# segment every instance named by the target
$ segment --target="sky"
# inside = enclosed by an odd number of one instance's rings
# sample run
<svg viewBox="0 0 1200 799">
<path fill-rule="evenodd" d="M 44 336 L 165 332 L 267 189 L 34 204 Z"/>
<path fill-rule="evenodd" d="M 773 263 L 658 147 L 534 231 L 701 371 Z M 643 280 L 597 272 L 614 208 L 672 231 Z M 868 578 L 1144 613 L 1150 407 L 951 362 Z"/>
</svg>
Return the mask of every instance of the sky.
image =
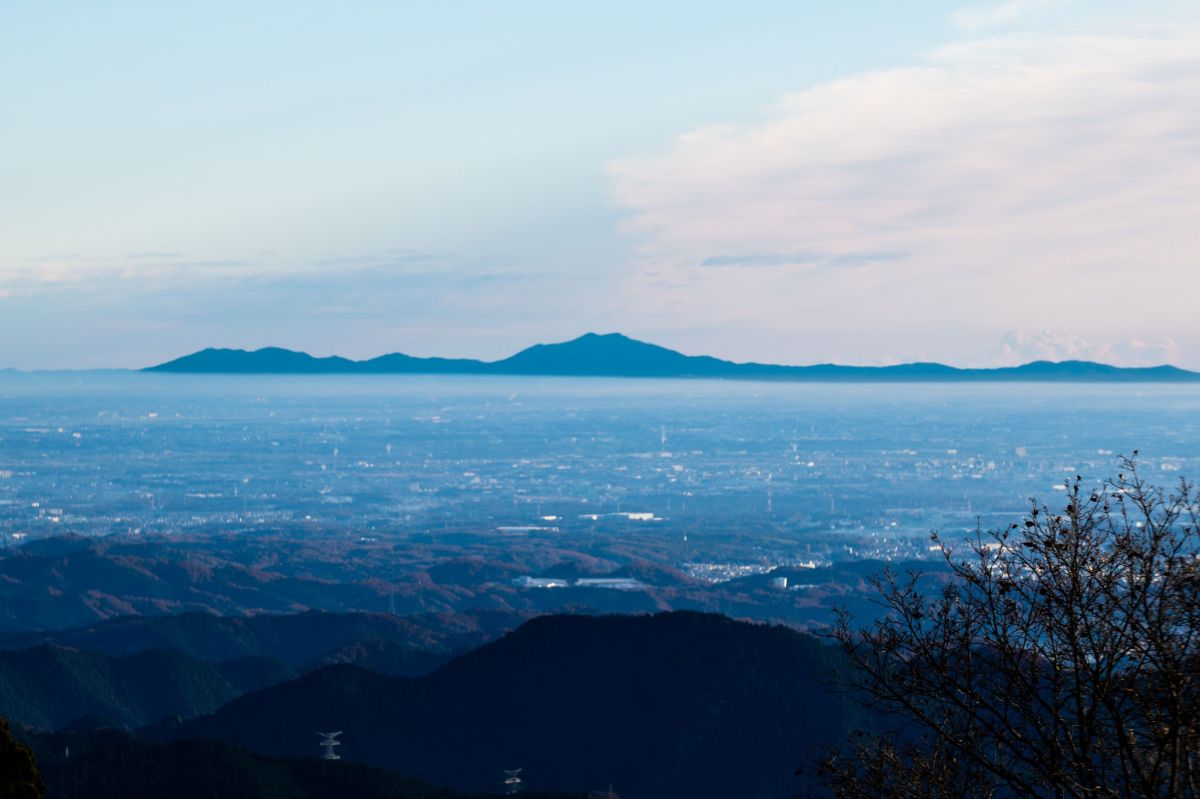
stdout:
<svg viewBox="0 0 1200 799">
<path fill-rule="evenodd" d="M 358 358 L 388 352 L 497 359 L 534 343 L 614 330 L 693 354 L 769 362 L 885 364 L 923 359 L 976 367 L 1065 358 L 1200 367 L 1200 8 L 1193 1 L 1007 0 L 978 2 L 590 0 L 187 3 L 6 0 L 0 7 L 0 368 L 140 367 L 209 346 L 254 348 L 271 345 Z"/>
</svg>

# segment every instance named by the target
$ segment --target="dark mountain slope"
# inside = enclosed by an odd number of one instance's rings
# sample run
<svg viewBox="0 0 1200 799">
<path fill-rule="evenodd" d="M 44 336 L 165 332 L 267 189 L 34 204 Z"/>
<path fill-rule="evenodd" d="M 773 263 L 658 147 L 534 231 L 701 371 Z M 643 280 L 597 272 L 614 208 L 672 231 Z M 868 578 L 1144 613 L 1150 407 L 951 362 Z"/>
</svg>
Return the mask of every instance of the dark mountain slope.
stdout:
<svg viewBox="0 0 1200 799">
<path fill-rule="evenodd" d="M 212 716 L 183 725 L 176 737 L 216 737 L 279 756 L 311 753 L 316 729 L 344 729 L 344 756 L 437 783 L 478 790 L 487 787 L 500 768 L 523 767 L 538 786 L 580 791 L 612 783 L 626 799 L 670 799 L 674 797 L 787 796 L 798 787 L 792 773 L 812 747 L 840 740 L 859 718 L 856 706 L 823 685 L 840 660 L 837 651 L 790 629 L 735 622 L 716 615 L 682 612 L 645 616 L 544 616 L 418 680 L 389 678 L 350 667 L 328 667 L 296 681 L 243 696 Z"/>
<path fill-rule="evenodd" d="M 170 714 L 190 717 L 211 712 L 245 692 L 293 679 L 297 672 L 276 660 L 260 657 L 217 663 L 205 663 L 175 650 L 151 650 L 122 658 L 46 645 L 24 650 L 0 651 L 0 715 L 30 726 L 58 729 L 86 715 L 126 727 L 143 726 Z"/>
<path fill-rule="evenodd" d="M 48 795 L 60 799 L 212 799 L 219 796 L 234 799 L 438 799 L 471 799 L 470 795 L 431 786 L 359 764 L 308 759 L 276 759 L 253 754 L 218 741 L 181 741 L 163 745 L 145 742 L 111 729 L 86 733 L 28 736 L 48 788 Z M 570 799 L 565 795 L 528 793 L 535 799 Z"/>
<path fill-rule="evenodd" d="M 272 347 L 253 351 L 230 349 L 206 349 L 144 370 L 154 372 L 296 374 L 414 374 L 473 374 L 744 379 L 759 380 L 871 381 L 1196 381 L 1200 374 L 1168 366 L 1145 368 L 1123 368 L 1085 361 L 1035 362 L 1015 367 L 988 369 L 962 369 L 935 363 L 912 363 L 878 367 L 825 364 L 797 366 L 731 362 L 708 356 L 690 356 L 616 333 L 602 334 L 589 333 L 568 342 L 534 345 L 503 360 L 488 362 L 469 359 L 423 358 L 395 353 L 360 362 L 338 357 L 316 358 L 305 353 Z"/>
<path fill-rule="evenodd" d="M 354 663 L 369 669 L 399 676 L 417 676 L 428 673 L 458 652 L 478 646 L 518 622 L 506 614 L 471 616 L 428 614 L 404 617 L 385 614 L 308 612 L 298 614 L 266 614 L 244 617 L 219 616 L 207 613 L 189 613 L 167 616 L 122 617 L 81 628 L 31 633 L 0 633 L 0 648 L 23 648 L 46 643 L 116 655 L 128 655 L 150 649 L 174 649 L 205 661 L 222 661 L 251 656 L 270 656 L 301 672 L 329 663 Z"/>
</svg>

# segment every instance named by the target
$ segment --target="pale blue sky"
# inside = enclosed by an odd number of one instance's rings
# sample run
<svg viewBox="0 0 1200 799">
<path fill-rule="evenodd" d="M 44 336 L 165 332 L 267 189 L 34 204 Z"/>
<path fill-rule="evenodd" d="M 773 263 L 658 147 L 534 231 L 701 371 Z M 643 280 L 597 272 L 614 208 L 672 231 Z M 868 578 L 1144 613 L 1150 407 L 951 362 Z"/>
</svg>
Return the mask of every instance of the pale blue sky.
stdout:
<svg viewBox="0 0 1200 799">
<path fill-rule="evenodd" d="M 929 312 L 974 302 L 1022 276 L 997 265 L 1032 262 L 1025 251 L 975 253 L 961 243 L 1028 227 L 1014 210 L 1082 182 L 1070 169 L 989 210 L 961 187 L 983 184 L 974 155 L 929 161 L 912 142 L 976 136 L 945 110 L 921 116 L 944 97 L 982 98 L 978 119 L 1012 117 L 1011 82 L 1032 68 L 1031 106 L 1081 96 L 1070 76 L 1091 68 L 1106 79 L 1147 82 L 1145 107 L 1162 109 L 1194 87 L 1194 17 L 1187 3 L 1147 3 L 1132 17 L 1127 3 L 1048 0 L 989 2 L 377 2 L 10 2 L 0 7 L 0 367 L 140 366 L 205 346 L 284 346 L 360 357 L 388 351 L 498 358 L 533 342 L 614 329 L 686 350 L 742 359 L 875 362 L 927 358 L 957 363 L 997 362 L 1047 353 L 1200 364 L 1200 331 L 1192 319 L 1145 319 L 1150 293 L 1098 293 L 1085 314 L 1046 305 L 994 314 Z M 1192 242 L 1191 224 L 1129 224 L 1119 248 L 1080 240 L 1131 215 L 1127 206 L 1096 207 L 1092 195 L 1050 202 L 1056 238 L 1034 238 L 1040 274 L 1061 264 L 1074 284 L 1110 280 L 1114 270 L 1137 268 L 1198 287 L 1171 253 Z M 1080 126 L 1099 119 L 1101 146 L 1078 169 L 1105 175 L 1188 126 L 1187 115 L 1124 131 L 1112 123 L 1140 112 L 1140 89 L 1131 87 L 1118 106 L 1107 95 L 1022 122 L 1021 135 L 979 145 L 1033 174 L 1060 160 L 1040 150 L 1062 145 L 1074 152 Z M 1165 168 L 1160 182 L 1114 178 L 1106 188 L 1158 197 L 1155 219 L 1184 219 L 1192 209 Z M 906 180 L 928 208 L 897 221 L 872 203 L 913 204 L 895 188 Z M 948 206 L 980 209 L 968 219 L 936 212 L 937 196 Z M 1194 136 L 1171 153 L 1195 168 Z M 971 264 L 971 277 L 942 279 L 950 262 Z M 1146 52 L 1181 54 L 1147 66 Z M 920 295 L 897 294 L 896 274 Z M 853 232 L 815 222 L 852 220 Z M 881 165 L 862 181 L 862 164 Z"/>
</svg>

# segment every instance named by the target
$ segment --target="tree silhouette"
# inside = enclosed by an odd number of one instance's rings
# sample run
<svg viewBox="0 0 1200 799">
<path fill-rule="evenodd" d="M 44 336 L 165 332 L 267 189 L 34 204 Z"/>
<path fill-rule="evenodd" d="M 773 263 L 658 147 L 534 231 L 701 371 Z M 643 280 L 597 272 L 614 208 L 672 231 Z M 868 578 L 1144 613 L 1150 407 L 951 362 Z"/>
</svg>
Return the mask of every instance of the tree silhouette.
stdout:
<svg viewBox="0 0 1200 799">
<path fill-rule="evenodd" d="M 0 717 L 0 799 L 42 799 L 45 795 L 45 787 L 32 753 L 28 747 L 13 736 L 7 720 Z"/>
<path fill-rule="evenodd" d="M 1054 797 L 1199 797 L 1200 793 L 1200 540 L 1197 498 L 1186 480 L 1169 492 L 1145 483 L 1133 460 L 1122 459 L 1123 474 L 1092 490 L 1078 476 L 1068 488 L 1066 507 L 1059 514 L 1035 503 L 1023 524 L 978 535 L 964 548 L 941 545 L 953 578 L 929 596 L 919 574 L 885 573 L 875 581 L 885 613 L 872 625 L 858 629 L 844 612 L 834 634 L 856 668 L 852 682 L 889 723 L 885 734 L 860 735 L 821 764 L 823 783 L 836 797 Z"/>
</svg>

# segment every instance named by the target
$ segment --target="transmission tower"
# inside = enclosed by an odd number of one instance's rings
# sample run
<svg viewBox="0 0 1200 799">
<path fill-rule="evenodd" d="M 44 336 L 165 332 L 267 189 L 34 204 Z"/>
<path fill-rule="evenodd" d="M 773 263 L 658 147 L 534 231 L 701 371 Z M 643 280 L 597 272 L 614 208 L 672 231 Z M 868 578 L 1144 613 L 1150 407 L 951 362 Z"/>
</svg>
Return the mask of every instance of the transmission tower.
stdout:
<svg viewBox="0 0 1200 799">
<path fill-rule="evenodd" d="M 343 731 L 337 731 L 335 732 L 318 732 L 317 734 L 323 738 L 319 745 L 324 750 L 321 758 L 325 760 L 341 760 L 340 756 L 333 749 L 342 743 L 336 739 Z"/>
<path fill-rule="evenodd" d="M 501 784 L 504 789 L 504 795 L 514 795 L 520 792 L 523 781 L 519 775 L 524 769 L 518 768 L 519 769 L 503 770 L 503 776 L 501 780 Z"/>
</svg>

